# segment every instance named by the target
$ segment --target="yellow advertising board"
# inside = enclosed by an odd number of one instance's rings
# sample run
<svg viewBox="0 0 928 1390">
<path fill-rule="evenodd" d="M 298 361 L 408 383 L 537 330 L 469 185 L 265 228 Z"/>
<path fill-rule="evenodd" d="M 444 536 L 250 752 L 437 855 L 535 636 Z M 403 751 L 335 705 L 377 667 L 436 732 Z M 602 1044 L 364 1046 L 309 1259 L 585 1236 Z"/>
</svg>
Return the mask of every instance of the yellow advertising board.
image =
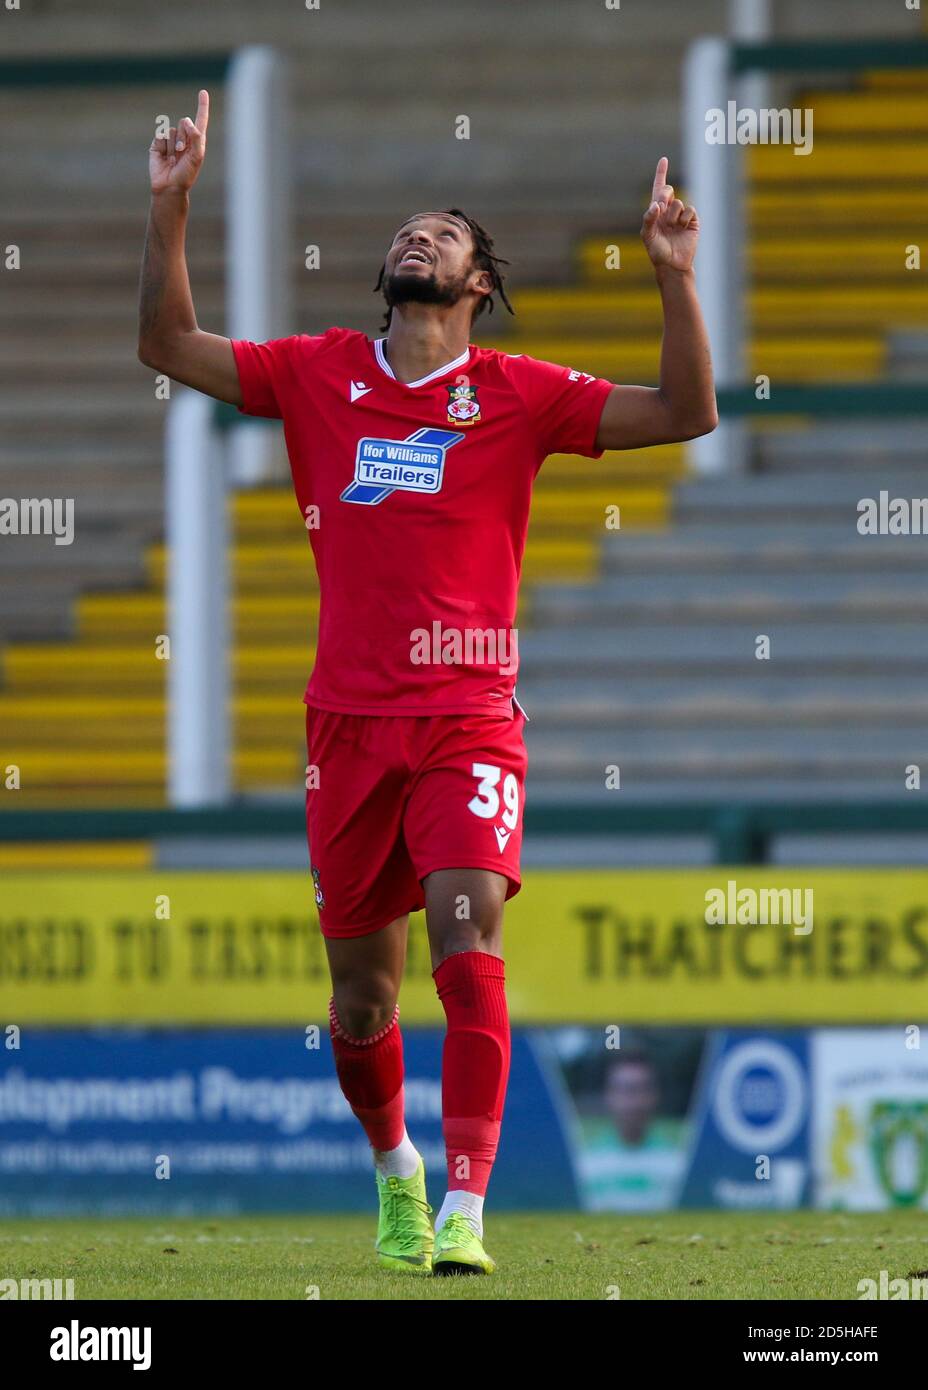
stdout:
<svg viewBox="0 0 928 1390">
<path fill-rule="evenodd" d="M 504 940 L 509 999 L 514 1022 L 721 1023 L 907 1022 L 924 1016 L 928 1000 L 928 872 L 921 870 L 828 870 L 740 867 L 690 870 L 530 871 L 523 891 L 507 906 Z M 0 1027 L 10 1023 L 233 1024 L 311 1023 L 326 1019 L 329 990 L 325 954 L 307 875 L 301 873 L 127 872 L 7 873 L 0 891 Z M 439 1023 L 443 1017 L 434 992 L 423 914 L 411 921 L 409 957 L 400 1010 L 406 1023 Z"/>
</svg>

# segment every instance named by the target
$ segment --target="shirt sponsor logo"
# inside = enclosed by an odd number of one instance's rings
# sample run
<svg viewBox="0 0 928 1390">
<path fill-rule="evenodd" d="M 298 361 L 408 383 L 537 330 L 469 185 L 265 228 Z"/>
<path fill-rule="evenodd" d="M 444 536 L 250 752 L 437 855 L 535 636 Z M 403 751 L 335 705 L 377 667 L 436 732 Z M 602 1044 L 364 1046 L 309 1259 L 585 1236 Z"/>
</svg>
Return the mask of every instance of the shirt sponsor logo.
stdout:
<svg viewBox="0 0 928 1390">
<path fill-rule="evenodd" d="M 364 437 L 358 441 L 353 482 L 341 493 L 341 500 L 368 505 L 378 505 L 395 490 L 431 494 L 441 491 L 446 451 L 466 437 L 462 434 L 434 428 L 424 428 L 414 432 L 404 440 Z"/>
</svg>

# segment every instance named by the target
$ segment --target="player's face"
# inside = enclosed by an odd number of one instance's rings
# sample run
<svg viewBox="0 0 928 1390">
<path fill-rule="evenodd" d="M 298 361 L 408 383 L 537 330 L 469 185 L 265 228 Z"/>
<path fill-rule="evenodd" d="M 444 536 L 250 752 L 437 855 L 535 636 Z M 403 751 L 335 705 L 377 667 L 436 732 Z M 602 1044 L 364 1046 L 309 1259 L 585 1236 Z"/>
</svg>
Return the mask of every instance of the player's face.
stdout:
<svg viewBox="0 0 928 1390">
<path fill-rule="evenodd" d="M 387 254 L 385 264 L 384 291 L 387 302 L 391 306 L 410 302 L 429 303 L 446 306 L 456 304 L 474 283 L 481 283 L 481 273 L 473 265 L 474 245 L 470 229 L 456 218 L 435 214 L 421 214 L 405 222 L 397 232 Z"/>
</svg>

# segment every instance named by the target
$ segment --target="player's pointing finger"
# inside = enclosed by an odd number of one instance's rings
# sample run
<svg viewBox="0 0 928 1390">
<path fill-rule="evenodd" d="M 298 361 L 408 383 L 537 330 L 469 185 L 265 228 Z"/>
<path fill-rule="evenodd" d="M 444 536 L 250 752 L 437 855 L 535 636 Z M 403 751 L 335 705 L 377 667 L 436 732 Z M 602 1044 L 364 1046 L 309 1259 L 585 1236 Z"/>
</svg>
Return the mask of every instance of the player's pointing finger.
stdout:
<svg viewBox="0 0 928 1390">
<path fill-rule="evenodd" d="M 658 162 L 656 169 L 652 190 L 652 200 L 658 200 L 666 184 L 667 176 L 669 168 L 669 161 L 667 157 L 661 157 Z"/>
<path fill-rule="evenodd" d="M 196 118 L 196 126 L 201 136 L 205 137 L 209 119 L 209 95 L 207 90 L 201 89 L 198 95 L 198 104 Z"/>
</svg>

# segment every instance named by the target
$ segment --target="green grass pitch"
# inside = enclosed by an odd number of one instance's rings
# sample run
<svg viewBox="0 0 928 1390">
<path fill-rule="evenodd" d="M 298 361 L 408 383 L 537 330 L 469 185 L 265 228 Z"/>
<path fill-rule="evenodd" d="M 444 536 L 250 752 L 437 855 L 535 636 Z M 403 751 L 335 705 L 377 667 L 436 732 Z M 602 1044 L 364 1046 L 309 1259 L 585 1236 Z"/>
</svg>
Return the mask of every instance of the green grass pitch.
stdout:
<svg viewBox="0 0 928 1390">
<path fill-rule="evenodd" d="M 379 1271 L 372 1256 L 375 1216 L 298 1214 L 248 1217 L 18 1220 L 0 1221 L 0 1272 L 3 1278 L 72 1278 L 76 1299 L 323 1299 L 527 1300 L 684 1299 L 776 1300 L 782 1298 L 856 1300 L 858 1281 L 888 1271 L 890 1278 L 910 1278 L 928 1269 L 928 1213 L 894 1211 L 874 1214 L 677 1212 L 647 1216 L 584 1215 L 579 1213 L 489 1214 L 485 1242 L 499 1267 L 492 1277 L 432 1279 Z"/>
</svg>

